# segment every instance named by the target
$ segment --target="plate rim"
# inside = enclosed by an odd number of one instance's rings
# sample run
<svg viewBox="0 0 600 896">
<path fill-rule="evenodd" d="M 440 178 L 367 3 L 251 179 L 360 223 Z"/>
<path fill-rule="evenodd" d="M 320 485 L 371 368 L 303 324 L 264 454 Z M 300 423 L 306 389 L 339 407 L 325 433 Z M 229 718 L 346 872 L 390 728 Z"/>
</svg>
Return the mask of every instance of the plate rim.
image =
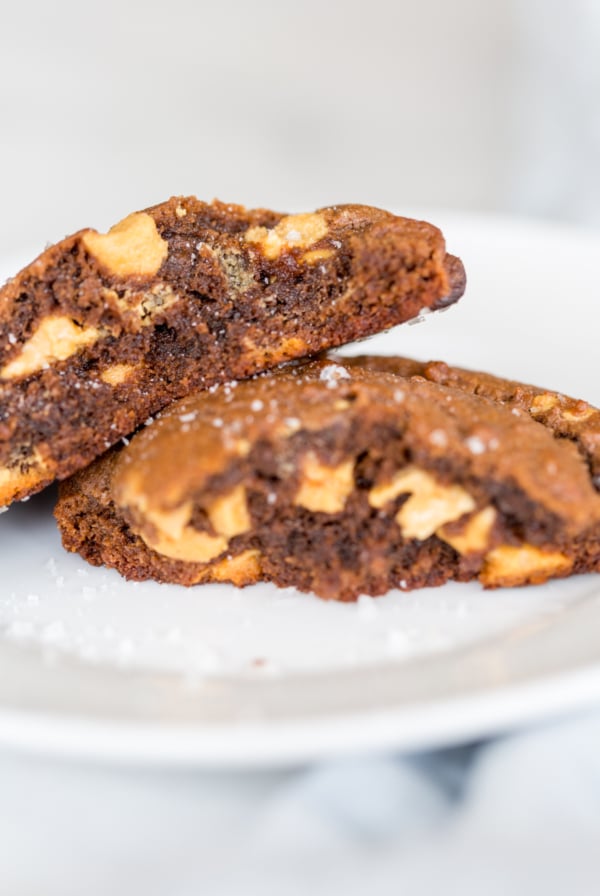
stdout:
<svg viewBox="0 0 600 896">
<path fill-rule="evenodd" d="M 252 712 L 227 720 L 163 718 L 164 706 L 159 700 L 146 705 L 141 718 L 116 718 L 114 712 L 90 713 L 89 694 L 102 701 L 106 674 L 122 677 L 123 671 L 102 665 L 96 666 L 73 656 L 53 657 L 49 664 L 40 648 L 0 643 L 0 665 L 10 673 L 11 661 L 28 664 L 25 670 L 34 679 L 33 701 L 27 710 L 21 689 L 19 706 L 6 701 L 6 676 L 0 681 L 0 744 L 37 753 L 115 763 L 192 765 L 212 768 L 256 768 L 265 766 L 287 766 L 367 751 L 430 749 L 453 744 L 469 737 L 489 737 L 516 725 L 533 724 L 561 713 L 582 710 L 600 701 L 600 647 L 595 634 L 600 623 L 600 587 L 597 584 L 570 606 L 534 623 L 526 623 L 468 646 L 394 664 L 390 663 L 325 673 L 297 673 L 284 679 L 249 679 L 244 682 L 250 691 L 276 688 L 290 695 L 290 681 L 305 689 L 308 681 L 316 694 L 330 677 L 341 687 L 360 678 L 368 690 L 389 675 L 387 699 L 369 707 L 286 714 L 276 702 L 275 714 L 254 717 Z M 181 676 L 177 672 L 159 674 L 147 669 L 127 669 L 128 686 L 123 692 L 136 702 L 140 694 L 132 693 L 132 680 L 137 688 L 146 689 L 149 696 L 164 684 L 169 695 L 175 681 L 181 690 Z M 239 691 L 240 678 L 205 680 L 182 691 L 185 703 L 198 700 L 199 709 L 208 689 L 219 700 L 228 686 Z M 446 680 L 434 668 L 433 681 L 444 685 L 438 695 L 425 699 L 416 694 L 410 680 L 430 688 L 421 673 L 433 664 L 446 668 Z M 52 692 L 59 697 L 53 712 L 35 705 L 35 680 L 42 669 Z M 61 679 L 76 680 L 85 709 L 65 711 Z M 393 688 L 404 680 L 404 699 L 394 699 Z M 58 678 L 58 690 L 52 691 L 52 678 Z M 31 660 L 39 665 L 36 672 L 31 668 Z M 479 676 L 473 689 L 473 676 Z"/>
</svg>

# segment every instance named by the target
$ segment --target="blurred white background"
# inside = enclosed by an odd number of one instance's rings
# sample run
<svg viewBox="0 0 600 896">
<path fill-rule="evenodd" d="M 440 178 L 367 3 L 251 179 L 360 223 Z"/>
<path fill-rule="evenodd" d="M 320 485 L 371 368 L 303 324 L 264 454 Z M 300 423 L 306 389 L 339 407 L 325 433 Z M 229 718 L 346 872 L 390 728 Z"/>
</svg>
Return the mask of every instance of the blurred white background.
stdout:
<svg viewBox="0 0 600 896">
<path fill-rule="evenodd" d="M 296 211 L 334 202 L 362 201 L 409 213 L 423 209 L 460 209 L 544 216 L 590 224 L 600 224 L 600 4 L 593 0 L 453 0 L 368 0 L 268 0 L 213 2 L 186 0 L 108 0 L 94 5 L 68 0 L 3 5 L 0 26 L 0 197 L 0 252 L 37 249 L 83 226 L 106 227 L 127 213 L 181 192 Z"/>
</svg>

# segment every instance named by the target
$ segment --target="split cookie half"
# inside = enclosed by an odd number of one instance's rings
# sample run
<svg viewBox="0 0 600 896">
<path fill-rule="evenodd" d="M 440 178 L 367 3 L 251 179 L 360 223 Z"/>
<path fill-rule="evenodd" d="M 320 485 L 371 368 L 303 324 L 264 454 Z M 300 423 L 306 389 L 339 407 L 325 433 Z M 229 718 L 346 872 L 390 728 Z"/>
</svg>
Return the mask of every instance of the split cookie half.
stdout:
<svg viewBox="0 0 600 896">
<path fill-rule="evenodd" d="M 265 580 L 341 600 L 354 600 L 361 594 L 379 595 L 393 588 L 409 589 L 475 579 L 487 587 L 523 585 L 597 568 L 600 503 L 587 462 L 576 442 L 561 438 L 526 412 L 473 392 L 410 375 L 374 369 L 376 363 L 325 359 L 305 365 L 290 365 L 273 374 L 222 386 L 177 402 L 136 435 L 127 447 L 115 451 L 63 484 L 56 512 L 65 547 L 95 563 L 114 567 L 127 577 L 185 584 L 220 581 L 243 585 Z"/>
</svg>

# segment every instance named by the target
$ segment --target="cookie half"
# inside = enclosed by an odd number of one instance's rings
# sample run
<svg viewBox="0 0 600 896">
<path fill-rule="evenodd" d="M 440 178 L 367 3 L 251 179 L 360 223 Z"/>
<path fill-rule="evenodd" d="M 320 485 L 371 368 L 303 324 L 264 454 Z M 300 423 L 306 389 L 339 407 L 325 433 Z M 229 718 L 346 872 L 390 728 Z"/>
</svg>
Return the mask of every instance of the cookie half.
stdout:
<svg viewBox="0 0 600 896">
<path fill-rule="evenodd" d="M 62 485 L 56 513 L 66 549 L 80 552 L 89 562 L 116 567 L 125 577 L 186 584 L 223 580 L 243 585 L 265 580 L 342 600 L 354 600 L 362 593 L 377 595 L 397 587 L 408 589 L 474 579 L 489 587 L 535 583 L 596 567 L 600 502 L 587 467 L 576 446 L 529 417 L 489 399 L 422 379 L 324 360 L 307 365 L 291 365 L 277 373 L 221 387 L 176 403 L 122 449 L 114 452 Z"/>
<path fill-rule="evenodd" d="M 0 507 L 80 468 L 171 401 L 196 389 L 263 371 L 283 361 L 304 356 L 374 333 L 414 317 L 423 308 L 437 308 L 457 300 L 465 286 L 464 272 L 460 260 L 447 255 L 442 234 L 436 227 L 364 206 L 338 206 L 290 216 L 215 202 L 208 204 L 193 198 L 178 198 L 127 217 L 105 234 L 85 229 L 50 248 L 0 290 Z"/>
</svg>

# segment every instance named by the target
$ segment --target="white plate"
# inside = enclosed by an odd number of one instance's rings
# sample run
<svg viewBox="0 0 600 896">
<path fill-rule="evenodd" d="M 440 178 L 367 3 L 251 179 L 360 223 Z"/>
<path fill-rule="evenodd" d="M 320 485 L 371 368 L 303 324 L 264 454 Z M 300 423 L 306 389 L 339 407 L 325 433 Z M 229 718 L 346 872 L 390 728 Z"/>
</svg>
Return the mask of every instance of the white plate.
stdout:
<svg viewBox="0 0 600 896">
<path fill-rule="evenodd" d="M 341 605 L 262 585 L 241 591 L 228 586 L 181 587 L 126 583 L 111 571 L 94 569 L 62 550 L 51 515 L 52 493 L 14 507 L 0 518 L 2 561 L 0 599 L 0 742 L 23 748 L 120 761 L 245 765 L 294 762 L 366 749 L 430 747 L 478 736 L 600 701 L 600 590 L 596 576 L 582 576 L 536 588 L 485 592 L 477 585 L 455 585 Z M 600 403 L 600 386 L 594 375 L 600 317 L 596 276 L 600 236 L 507 220 L 442 216 L 430 216 L 445 229 L 450 248 L 464 258 L 469 276 L 468 293 L 456 307 L 375 339 L 359 349 L 436 358 L 542 384 Z"/>
</svg>

